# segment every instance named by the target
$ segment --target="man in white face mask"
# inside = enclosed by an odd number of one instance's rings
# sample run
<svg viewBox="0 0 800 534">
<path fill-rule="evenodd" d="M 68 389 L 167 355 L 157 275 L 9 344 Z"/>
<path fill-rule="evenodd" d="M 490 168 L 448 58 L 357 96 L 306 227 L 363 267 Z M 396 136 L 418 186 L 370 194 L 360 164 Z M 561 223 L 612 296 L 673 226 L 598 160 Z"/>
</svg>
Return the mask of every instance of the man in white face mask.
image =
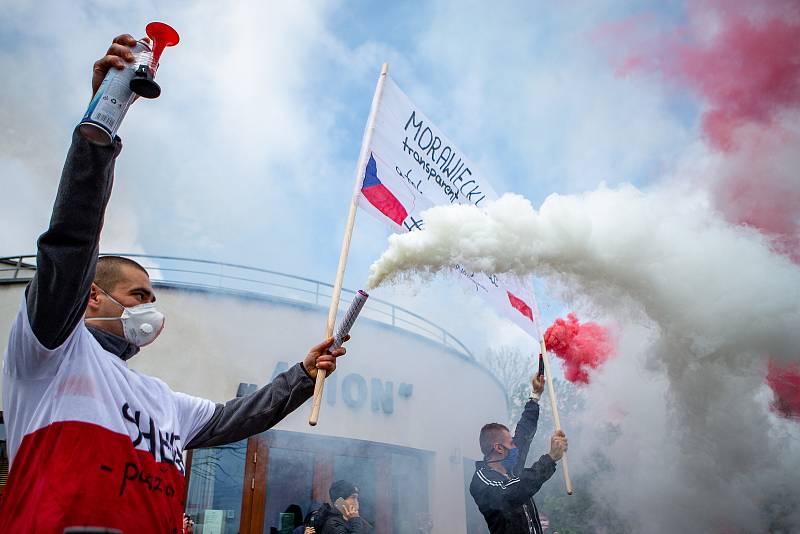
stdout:
<svg viewBox="0 0 800 534">
<path fill-rule="evenodd" d="M 162 381 L 129 369 L 126 362 L 144 346 L 153 342 L 165 326 L 165 316 L 155 307 L 156 296 L 146 270 L 129 258 L 98 257 L 100 232 L 113 183 L 114 163 L 123 146 L 118 136 L 110 146 L 91 145 L 76 129 L 63 171 L 49 227 L 38 241 L 37 271 L 28 288 L 10 333 L 3 364 L 3 402 L 10 466 L 9 478 L 0 505 L 0 532 L 63 532 L 66 527 L 87 525 L 119 529 L 124 532 L 180 532 L 185 492 L 183 449 L 217 446 L 235 442 L 270 428 L 311 397 L 318 368 L 333 372 L 344 348 L 330 350 L 332 337 L 311 348 L 305 358 L 256 392 L 221 404 L 173 391 Z M 92 87 L 95 93 L 110 68 L 119 68 L 132 59 L 130 47 L 137 43 L 130 35 L 117 37 L 104 57 L 95 63 Z"/>
<path fill-rule="evenodd" d="M 92 323 L 99 321 L 112 321 L 105 329 L 118 337 L 125 338 L 131 345 L 140 348 L 150 344 L 155 340 L 164 328 L 164 314 L 157 310 L 155 303 L 156 298 L 150 285 L 150 279 L 141 267 L 137 269 L 122 262 L 123 258 L 113 258 L 114 263 L 123 263 L 115 269 L 123 272 L 125 276 L 114 284 L 110 290 L 118 293 L 116 299 L 101 286 L 109 284 L 101 282 L 96 275 L 92 287 L 92 291 L 89 295 L 89 305 L 86 311 L 86 323 Z M 114 306 L 119 315 L 114 317 Z M 109 257 L 101 259 L 113 260 Z M 113 263 L 106 260 L 104 263 Z"/>
<path fill-rule="evenodd" d="M 140 348 L 150 344 L 155 340 L 164 328 L 165 317 L 155 306 L 155 297 L 147 272 L 135 262 L 119 257 L 104 257 L 99 259 L 94 283 L 92 285 L 86 313 L 86 322 L 124 339 L 135 347 Z M 100 321 L 109 321 L 105 325 Z"/>
</svg>

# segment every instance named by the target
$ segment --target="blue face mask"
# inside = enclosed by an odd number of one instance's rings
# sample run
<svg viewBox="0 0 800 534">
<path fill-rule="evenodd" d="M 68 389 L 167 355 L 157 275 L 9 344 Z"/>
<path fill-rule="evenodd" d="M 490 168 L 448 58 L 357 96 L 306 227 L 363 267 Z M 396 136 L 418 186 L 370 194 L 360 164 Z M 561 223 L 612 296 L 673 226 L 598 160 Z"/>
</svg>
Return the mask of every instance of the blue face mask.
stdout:
<svg viewBox="0 0 800 534">
<path fill-rule="evenodd" d="M 508 452 L 506 457 L 500 462 L 509 474 L 511 474 L 516 466 L 517 461 L 519 456 L 519 450 L 515 447 L 516 448 L 507 449 Z"/>
</svg>

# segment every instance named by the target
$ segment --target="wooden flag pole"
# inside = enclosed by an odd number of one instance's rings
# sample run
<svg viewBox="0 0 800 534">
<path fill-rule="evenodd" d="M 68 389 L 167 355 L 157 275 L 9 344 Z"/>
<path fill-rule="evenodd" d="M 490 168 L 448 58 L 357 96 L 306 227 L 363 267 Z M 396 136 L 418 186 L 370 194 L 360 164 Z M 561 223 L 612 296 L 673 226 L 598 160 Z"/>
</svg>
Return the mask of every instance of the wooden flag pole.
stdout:
<svg viewBox="0 0 800 534">
<path fill-rule="evenodd" d="M 556 431 L 562 430 L 555 393 L 547 349 L 543 336 L 540 342 L 545 371 L 545 375 L 554 421 Z M 572 495 L 573 488 L 569 472 L 566 453 L 561 459 L 566 490 L 568 495 Z"/>
<path fill-rule="evenodd" d="M 325 331 L 325 339 L 332 337 L 337 312 L 355 219 L 359 197 L 363 181 L 364 172 L 368 159 L 370 146 L 375 126 L 375 122 L 386 77 L 388 73 L 388 64 L 384 63 L 378 80 L 362 142 L 361 149 L 355 174 L 355 182 L 342 244 L 337 272 L 334 284 Z M 324 387 L 324 382 L 327 372 L 318 368 L 316 379 L 311 413 L 309 419 L 309 424 L 314 427 L 318 421 Z"/>
</svg>

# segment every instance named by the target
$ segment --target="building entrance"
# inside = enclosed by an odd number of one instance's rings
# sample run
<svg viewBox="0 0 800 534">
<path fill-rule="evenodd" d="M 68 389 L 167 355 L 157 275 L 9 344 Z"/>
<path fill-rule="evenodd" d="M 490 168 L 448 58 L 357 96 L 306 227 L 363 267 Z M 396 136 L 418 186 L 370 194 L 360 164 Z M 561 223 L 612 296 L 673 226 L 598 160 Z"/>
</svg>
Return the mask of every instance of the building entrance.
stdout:
<svg viewBox="0 0 800 534">
<path fill-rule="evenodd" d="M 194 451 L 191 458 L 187 510 L 196 523 L 195 532 L 199 534 L 269 534 L 281 528 L 281 514 L 292 504 L 298 505 L 304 515 L 328 501 L 328 489 L 334 480 L 347 479 L 359 487 L 360 515 L 375 526 L 375 532 L 400 534 L 426 532 L 430 522 L 429 475 L 434 453 L 368 441 L 316 436 L 302 433 L 270 430 L 262 434 L 231 445 Z"/>
</svg>

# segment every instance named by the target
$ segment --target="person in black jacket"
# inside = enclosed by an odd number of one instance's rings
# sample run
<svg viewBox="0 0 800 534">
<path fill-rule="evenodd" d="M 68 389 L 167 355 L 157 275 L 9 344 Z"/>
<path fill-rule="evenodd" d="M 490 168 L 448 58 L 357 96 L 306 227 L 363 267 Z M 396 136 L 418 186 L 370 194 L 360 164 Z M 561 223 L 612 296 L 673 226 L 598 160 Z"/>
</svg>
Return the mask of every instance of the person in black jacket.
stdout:
<svg viewBox="0 0 800 534">
<path fill-rule="evenodd" d="M 476 470 L 470 485 L 470 492 L 484 517 L 491 534 L 542 534 L 542 529 L 533 496 L 555 472 L 556 462 L 562 458 L 567 449 L 567 441 L 563 432 L 559 431 L 552 435 L 550 453 L 542 456 L 529 468 L 524 468 L 532 439 L 537 429 L 539 413 L 539 399 L 544 388 L 544 376 L 537 373 L 532 380 L 533 393 L 526 405 L 516 428 L 513 440 L 507 426 L 497 423 L 489 423 L 481 429 L 479 440 L 484 461 L 476 462 Z"/>
<path fill-rule="evenodd" d="M 315 522 L 315 534 L 366 534 L 372 532 L 372 526 L 359 515 L 358 488 L 351 482 L 344 480 L 338 480 L 331 485 L 329 492 L 330 498 L 334 505 L 326 504 L 320 509 Z"/>
</svg>

